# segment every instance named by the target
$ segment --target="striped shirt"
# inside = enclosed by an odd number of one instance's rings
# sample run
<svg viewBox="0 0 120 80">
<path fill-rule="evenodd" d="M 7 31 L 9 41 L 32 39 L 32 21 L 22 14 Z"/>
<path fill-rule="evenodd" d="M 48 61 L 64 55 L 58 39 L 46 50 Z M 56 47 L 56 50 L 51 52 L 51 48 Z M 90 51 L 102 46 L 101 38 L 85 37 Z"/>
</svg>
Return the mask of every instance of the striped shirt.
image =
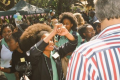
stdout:
<svg viewBox="0 0 120 80">
<path fill-rule="evenodd" d="M 117 25 L 113 25 L 106 28 L 99 34 L 95 40 L 91 41 L 80 46 L 74 51 L 70 59 L 68 66 L 66 80 L 120 80 L 120 24 L 115 24 Z"/>
</svg>

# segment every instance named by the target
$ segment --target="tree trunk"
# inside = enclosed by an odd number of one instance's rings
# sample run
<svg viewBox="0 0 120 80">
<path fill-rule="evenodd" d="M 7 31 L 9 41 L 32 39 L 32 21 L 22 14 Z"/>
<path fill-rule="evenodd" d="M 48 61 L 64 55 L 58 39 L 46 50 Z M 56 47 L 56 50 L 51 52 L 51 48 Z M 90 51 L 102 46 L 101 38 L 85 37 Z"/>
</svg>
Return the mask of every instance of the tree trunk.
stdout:
<svg viewBox="0 0 120 80">
<path fill-rule="evenodd" d="M 63 0 L 58 0 L 58 12 L 57 10 L 58 14 L 59 15 L 60 15 L 62 11 L 62 6 Z"/>
</svg>

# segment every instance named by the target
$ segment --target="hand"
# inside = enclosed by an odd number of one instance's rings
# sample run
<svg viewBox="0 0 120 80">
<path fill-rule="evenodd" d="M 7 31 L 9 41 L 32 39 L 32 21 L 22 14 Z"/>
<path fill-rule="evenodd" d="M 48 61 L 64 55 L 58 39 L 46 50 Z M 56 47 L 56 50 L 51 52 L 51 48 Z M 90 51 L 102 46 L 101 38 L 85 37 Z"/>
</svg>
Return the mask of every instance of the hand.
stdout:
<svg viewBox="0 0 120 80">
<path fill-rule="evenodd" d="M 31 80 L 26 76 L 25 76 L 25 80 Z"/>
<path fill-rule="evenodd" d="M 66 26 L 62 26 L 62 27 L 57 28 L 57 34 L 61 36 L 65 36 L 70 33 L 69 32 L 65 27 Z"/>
<path fill-rule="evenodd" d="M 57 29 L 61 27 L 62 26 L 64 25 L 60 23 L 61 24 L 56 23 L 54 27 L 54 30 L 53 31 L 56 35 L 57 33 Z"/>
<path fill-rule="evenodd" d="M 24 77 L 24 80 L 31 80 L 26 76 L 25 74 L 25 76 L 21 77 L 20 80 L 23 80 L 23 77 Z"/>
</svg>

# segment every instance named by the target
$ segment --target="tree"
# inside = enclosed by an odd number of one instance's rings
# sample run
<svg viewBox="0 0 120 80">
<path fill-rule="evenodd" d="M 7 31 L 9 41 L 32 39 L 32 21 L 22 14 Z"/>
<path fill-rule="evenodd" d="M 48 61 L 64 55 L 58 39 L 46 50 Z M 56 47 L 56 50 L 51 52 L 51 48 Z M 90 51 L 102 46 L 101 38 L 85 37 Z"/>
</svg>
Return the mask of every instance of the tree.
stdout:
<svg viewBox="0 0 120 80">
<path fill-rule="evenodd" d="M 27 2 L 38 7 L 45 8 L 55 9 L 58 15 L 62 13 L 63 12 L 67 12 L 71 10 L 71 5 L 75 3 L 76 1 L 80 1 L 78 0 L 24 0 Z M 10 9 L 10 8 L 14 7 L 16 1 L 17 2 L 21 0 L 6 0 L 6 2 L 4 3 L 0 1 L 0 10 L 1 10 L 5 11 Z M 7 1 L 10 1 L 10 4 L 9 5 L 5 5 L 9 2 Z M 92 3 L 90 2 L 89 2 L 90 4 Z"/>
<path fill-rule="evenodd" d="M 0 10 L 4 11 L 8 10 L 14 6 L 15 4 L 15 0 L 5 0 L 5 3 L 2 2 L 4 1 L 0 1 Z M 10 4 L 7 3 L 10 2 Z"/>
<path fill-rule="evenodd" d="M 38 7 L 44 8 L 48 8 L 56 10 L 56 11 L 58 15 L 62 13 L 62 12 L 66 12 L 70 11 L 71 5 L 72 4 L 76 2 L 77 1 L 79 0 L 27 0 L 28 3 L 29 1 L 29 3 Z"/>
</svg>

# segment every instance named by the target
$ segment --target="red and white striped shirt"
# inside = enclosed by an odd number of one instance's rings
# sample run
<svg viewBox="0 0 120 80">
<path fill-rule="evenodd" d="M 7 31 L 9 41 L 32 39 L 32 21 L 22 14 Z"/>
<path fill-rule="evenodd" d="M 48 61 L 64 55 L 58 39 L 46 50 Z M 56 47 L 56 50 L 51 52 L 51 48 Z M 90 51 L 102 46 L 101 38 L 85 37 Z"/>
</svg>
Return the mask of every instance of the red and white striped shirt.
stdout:
<svg viewBox="0 0 120 80">
<path fill-rule="evenodd" d="M 72 55 L 68 65 L 66 80 L 120 80 L 120 24 L 115 24 L 117 25 L 113 25 L 106 28 L 100 33 L 96 39 L 96 40 L 91 41 L 82 45 L 75 50 Z"/>
</svg>

